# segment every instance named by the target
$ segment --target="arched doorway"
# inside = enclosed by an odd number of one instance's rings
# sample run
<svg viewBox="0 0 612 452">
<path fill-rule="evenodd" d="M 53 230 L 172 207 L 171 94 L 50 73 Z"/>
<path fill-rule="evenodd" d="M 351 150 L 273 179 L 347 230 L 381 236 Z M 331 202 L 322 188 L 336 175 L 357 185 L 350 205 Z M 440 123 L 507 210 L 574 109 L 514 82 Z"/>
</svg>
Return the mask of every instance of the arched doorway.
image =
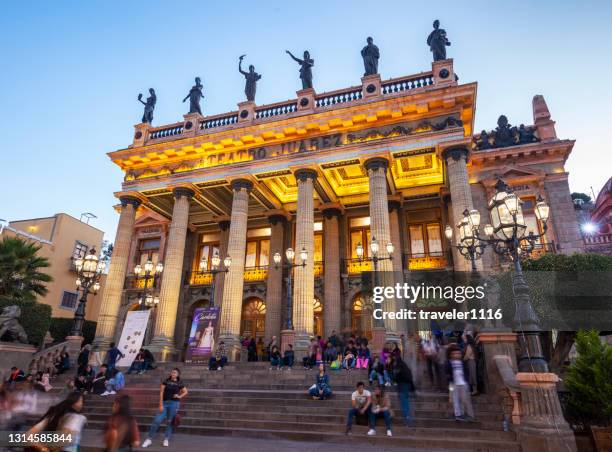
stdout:
<svg viewBox="0 0 612 452">
<path fill-rule="evenodd" d="M 368 304 L 362 293 L 358 293 L 353 298 L 351 305 L 351 328 L 354 333 L 364 334 L 367 338 L 371 339 L 372 318 L 368 308 Z"/>
<path fill-rule="evenodd" d="M 324 329 L 323 328 L 323 307 L 321 302 L 316 296 L 313 301 L 314 323 L 313 330 L 315 336 L 323 336 Z"/>
<path fill-rule="evenodd" d="M 254 297 L 246 300 L 243 306 L 241 330 L 241 335 L 258 338 L 261 337 L 263 338 L 265 334 L 265 319 L 266 309 L 265 302 L 258 298 Z"/>
</svg>

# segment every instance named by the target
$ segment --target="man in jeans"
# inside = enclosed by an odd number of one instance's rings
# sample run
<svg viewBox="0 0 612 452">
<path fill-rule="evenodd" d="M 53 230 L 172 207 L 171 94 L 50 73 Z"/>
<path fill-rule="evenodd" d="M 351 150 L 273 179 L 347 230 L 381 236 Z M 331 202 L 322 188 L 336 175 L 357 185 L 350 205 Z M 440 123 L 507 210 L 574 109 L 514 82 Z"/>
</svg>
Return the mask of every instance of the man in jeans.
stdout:
<svg viewBox="0 0 612 452">
<path fill-rule="evenodd" d="M 465 421 L 469 422 L 474 420 L 474 416 L 467 376 L 467 370 L 465 362 L 462 358 L 462 351 L 456 347 L 449 348 L 450 354 L 446 369 L 448 379 L 452 386 L 451 387 L 455 418 L 458 421 Z"/>
<path fill-rule="evenodd" d="M 109 350 L 107 351 L 106 360 L 107 368 L 110 373 L 115 367 L 118 358 L 123 358 L 124 354 L 116 347 L 114 342 L 111 342 Z"/>
<path fill-rule="evenodd" d="M 397 389 L 403 416 L 406 425 L 411 426 L 410 401 L 410 392 L 415 392 L 415 386 L 413 382 L 412 374 L 406 363 L 398 356 L 391 356 L 390 366 L 393 374 L 393 380 L 397 385 Z"/>
<path fill-rule="evenodd" d="M 366 390 L 362 381 L 359 381 L 356 386 L 357 390 L 352 393 L 351 398 L 352 408 L 349 410 L 348 415 L 346 429 L 346 434 L 350 436 L 352 427 L 353 417 L 359 415 L 366 415 L 370 421 L 371 395 L 370 391 Z"/>
</svg>

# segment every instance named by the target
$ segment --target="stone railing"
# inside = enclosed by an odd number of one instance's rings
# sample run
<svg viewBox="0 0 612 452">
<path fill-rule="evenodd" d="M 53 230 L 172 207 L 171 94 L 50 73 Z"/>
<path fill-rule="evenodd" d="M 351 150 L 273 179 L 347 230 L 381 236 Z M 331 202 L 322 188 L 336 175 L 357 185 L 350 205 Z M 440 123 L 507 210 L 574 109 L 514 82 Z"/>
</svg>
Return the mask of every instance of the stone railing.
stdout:
<svg viewBox="0 0 612 452">
<path fill-rule="evenodd" d="M 362 88 L 359 86 L 320 94 L 315 96 L 315 108 L 324 108 L 356 101 L 362 99 Z"/>
<path fill-rule="evenodd" d="M 372 262 L 368 260 L 352 259 L 344 259 L 343 262 L 344 272 L 350 274 L 358 274 L 364 272 L 372 272 Z"/>
<path fill-rule="evenodd" d="M 255 108 L 255 119 L 264 119 L 272 117 L 286 115 L 295 112 L 297 109 L 297 100 L 289 100 L 291 101 L 281 102 L 277 103 Z"/>
<path fill-rule="evenodd" d="M 204 120 L 200 121 L 199 128 L 201 130 L 206 130 L 215 128 L 222 127 L 234 124 L 238 122 L 238 112 L 232 112 L 206 117 Z"/>
<path fill-rule="evenodd" d="M 427 72 L 418 75 L 406 77 L 401 77 L 388 80 L 382 83 L 381 88 L 381 92 L 383 95 L 392 94 L 424 87 L 430 86 L 434 84 L 433 72 Z"/>
<path fill-rule="evenodd" d="M 144 134 L 136 132 L 134 145 L 139 146 L 149 143 L 164 141 L 175 137 L 199 135 L 218 128 L 229 127 L 242 123 L 237 111 L 200 118 L 195 129 L 190 119 L 172 124 L 155 127 L 139 124 L 136 129 L 148 131 Z M 399 77 L 380 82 L 380 93 L 368 98 L 368 100 L 374 100 L 436 85 L 436 80 L 432 71 L 414 75 Z M 343 105 L 364 101 L 364 86 L 360 85 L 314 95 L 314 108 L 306 111 L 310 113 L 319 110 L 327 110 Z M 255 107 L 253 117 L 244 122 L 273 120 L 277 118 L 294 114 L 299 111 L 298 98 L 286 101 Z"/>
<path fill-rule="evenodd" d="M 318 261 L 314 262 L 314 276 L 317 277 L 323 276 L 324 270 L 324 262 L 322 261 Z"/>
<path fill-rule="evenodd" d="M 184 123 L 180 122 L 171 125 L 154 128 L 149 129 L 149 140 L 155 140 L 164 138 L 177 136 L 182 134 L 184 130 Z"/>
<path fill-rule="evenodd" d="M 438 252 L 420 253 L 405 253 L 402 257 L 403 268 L 410 270 L 420 270 L 441 269 L 447 267 L 450 262 L 447 252 L 443 251 Z"/>
</svg>

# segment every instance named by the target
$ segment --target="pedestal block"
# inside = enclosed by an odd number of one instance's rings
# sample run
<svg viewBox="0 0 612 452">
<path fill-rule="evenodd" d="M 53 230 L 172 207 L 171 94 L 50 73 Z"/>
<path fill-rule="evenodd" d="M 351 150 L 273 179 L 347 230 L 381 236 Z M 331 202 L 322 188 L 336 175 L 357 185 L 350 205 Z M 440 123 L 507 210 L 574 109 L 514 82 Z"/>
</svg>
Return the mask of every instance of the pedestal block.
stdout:
<svg viewBox="0 0 612 452">
<path fill-rule="evenodd" d="M 288 345 L 290 344 L 294 347 L 295 337 L 295 330 L 282 330 L 280 334 L 281 338 L 281 352 L 284 353 L 284 351 L 288 349 Z"/>
</svg>

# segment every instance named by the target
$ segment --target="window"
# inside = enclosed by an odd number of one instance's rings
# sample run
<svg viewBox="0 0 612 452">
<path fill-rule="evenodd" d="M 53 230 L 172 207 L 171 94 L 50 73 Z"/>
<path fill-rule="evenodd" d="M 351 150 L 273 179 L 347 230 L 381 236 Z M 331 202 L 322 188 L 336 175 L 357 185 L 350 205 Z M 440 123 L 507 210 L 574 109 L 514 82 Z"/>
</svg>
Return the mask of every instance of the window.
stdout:
<svg viewBox="0 0 612 452">
<path fill-rule="evenodd" d="M 76 241 L 72 256 L 73 260 L 79 259 L 80 258 L 84 258 L 86 255 L 88 250 L 88 246 L 82 242 Z"/>
<path fill-rule="evenodd" d="M 351 259 L 358 259 L 357 250 L 358 243 L 360 243 L 364 249 L 364 257 L 368 257 L 370 250 L 369 251 L 370 239 L 370 217 L 359 217 L 349 219 L 350 233 Z"/>
<path fill-rule="evenodd" d="M 159 259 L 160 238 L 156 238 L 154 239 L 150 239 L 140 240 L 137 259 L 137 263 L 144 267 L 144 265 L 148 260 L 152 261 L 154 266 L 158 263 Z"/>
<path fill-rule="evenodd" d="M 314 262 L 321 262 L 324 260 L 323 257 L 323 237 L 322 233 L 315 233 L 314 238 Z"/>
<path fill-rule="evenodd" d="M 523 218 L 526 228 L 525 235 L 528 235 L 531 231 L 535 236 L 541 233 L 539 221 L 538 221 L 534 211 L 535 199 L 531 198 L 528 198 L 523 201 L 522 207 L 523 211 Z M 541 244 L 541 238 L 536 238 L 536 244 L 539 245 Z"/>
<path fill-rule="evenodd" d="M 254 267 L 265 267 L 269 265 L 270 243 L 269 239 L 271 232 L 271 228 L 260 228 L 247 231 L 247 238 L 245 260 L 245 268 Z"/>
<path fill-rule="evenodd" d="M 205 272 L 210 270 L 212 265 L 212 258 L 216 253 L 220 253 L 219 248 L 219 243 L 203 243 L 200 249 L 200 254 L 196 263 L 196 268 L 200 271 L 199 267 L 199 263 L 204 256 L 207 261 L 207 268 L 200 270 Z"/>
<path fill-rule="evenodd" d="M 74 310 L 76 307 L 77 302 L 78 294 L 75 292 L 64 291 L 62 297 L 60 305 L 60 307 Z"/>
<path fill-rule="evenodd" d="M 441 236 L 441 232 L 439 223 L 427 223 L 423 224 L 412 224 L 408 226 L 410 249 L 410 253 L 411 257 L 416 258 L 429 256 L 438 257 L 443 256 L 443 246 Z"/>
</svg>

